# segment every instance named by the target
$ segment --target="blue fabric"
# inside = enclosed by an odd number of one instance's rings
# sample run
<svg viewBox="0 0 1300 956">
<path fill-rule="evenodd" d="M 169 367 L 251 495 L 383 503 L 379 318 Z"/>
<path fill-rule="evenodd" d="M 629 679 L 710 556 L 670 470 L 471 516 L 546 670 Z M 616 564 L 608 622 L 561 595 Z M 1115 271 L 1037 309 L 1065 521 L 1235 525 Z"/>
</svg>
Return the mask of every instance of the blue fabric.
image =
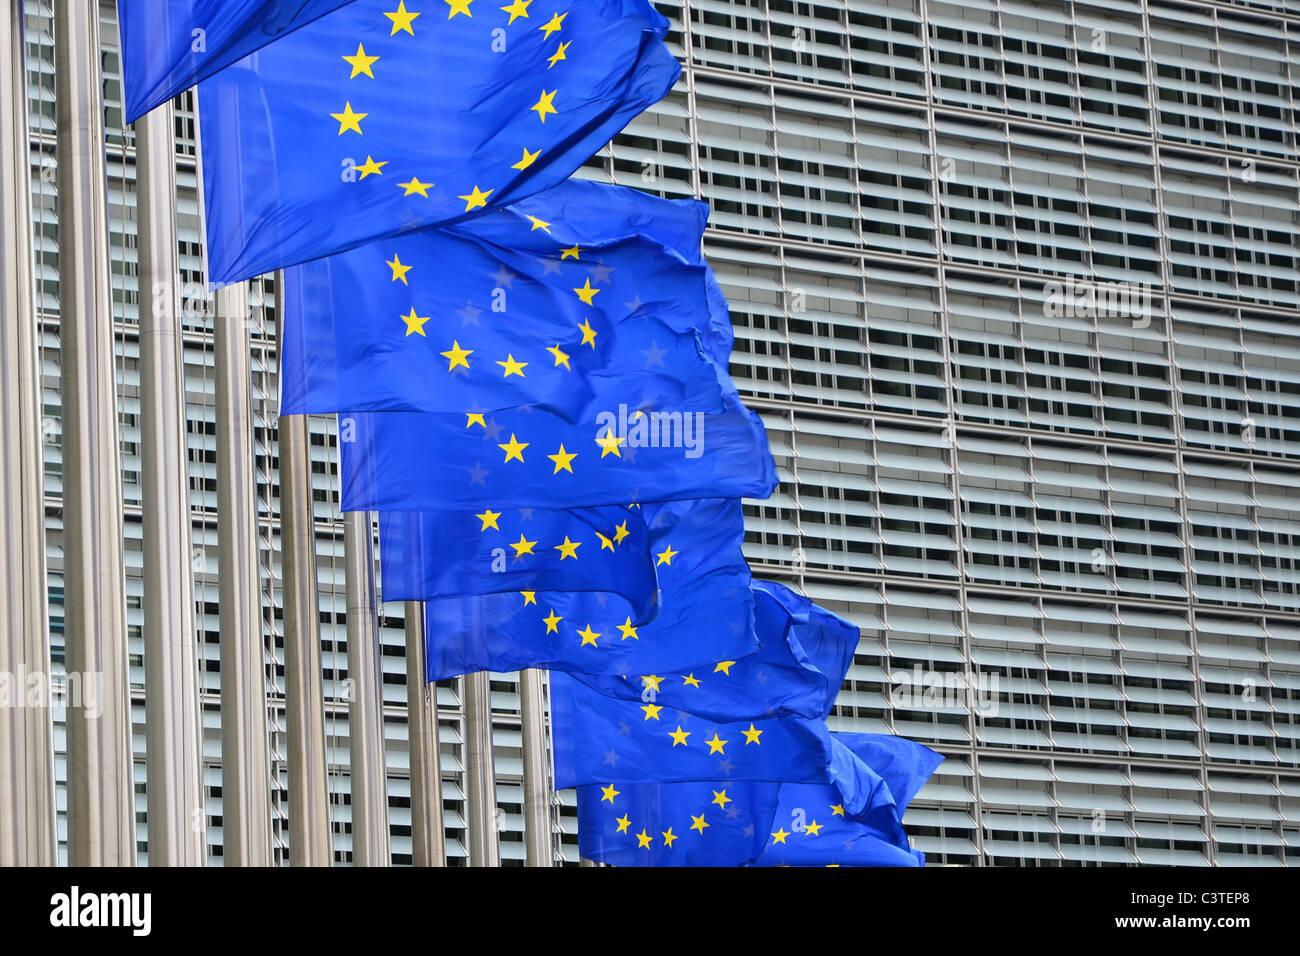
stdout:
<svg viewBox="0 0 1300 956">
<path fill-rule="evenodd" d="M 131 122 L 209 76 L 351 0 L 118 0 L 119 28 L 122 49 L 123 95 L 126 122 Z"/>
<path fill-rule="evenodd" d="M 540 509 L 470 512 L 381 512 L 380 517 L 380 559 L 384 601 L 417 600 L 456 596 L 544 590 L 601 591 L 624 596 L 643 616 L 653 609 L 658 588 L 648 531 L 640 511 L 617 507 L 559 511 Z"/>
<path fill-rule="evenodd" d="M 484 424 L 467 423 L 468 413 L 358 412 L 339 416 L 341 504 L 343 510 L 411 510 L 520 507 L 570 508 L 652 500 L 768 498 L 777 481 L 762 422 L 733 395 L 726 398 L 721 413 L 676 411 L 671 404 L 638 416 L 638 405 L 620 403 L 623 393 L 616 389 L 606 396 L 602 414 L 576 425 L 549 412 L 524 408 L 486 415 Z M 557 471 L 550 457 L 561 448 L 578 455 L 569 471 Z M 601 443 L 619 448 L 607 454 Z"/>
<path fill-rule="evenodd" d="M 681 72 L 662 40 L 669 25 L 645 0 L 572 0 L 564 15 L 535 12 L 515 19 L 496 5 L 458 11 L 459 4 L 408 3 L 409 33 L 392 16 L 393 0 L 354 0 L 198 84 L 210 278 L 218 284 L 244 279 L 418 228 L 450 224 L 520 200 L 565 179 L 636 115 L 666 94 Z"/>
<path fill-rule="evenodd" d="M 668 201 L 619 187 L 570 180 L 520 203 L 452 227 L 390 238 L 285 270 L 281 414 L 351 411 L 497 411 L 525 404 L 551 411 L 571 422 L 581 420 L 595 394 L 625 388 L 626 378 L 647 376 L 675 383 L 674 409 L 716 411 L 721 408 L 726 361 L 715 367 L 711 275 L 677 251 L 700 247 L 707 211 L 703 204 Z"/>
<path fill-rule="evenodd" d="M 781 585 L 769 582 L 754 582 L 754 629 L 761 648 L 755 653 L 729 662 L 714 662 L 689 672 L 601 677 L 575 672 L 576 679 L 606 696 L 657 703 L 708 719 L 730 720 L 793 715 L 811 718 L 827 717 L 842 683 L 857 643 L 859 630 Z M 806 646 L 813 646 L 815 654 L 809 654 Z"/>
<path fill-rule="evenodd" d="M 749 570 L 742 554 L 743 516 L 739 501 L 684 501 L 646 504 L 630 514 L 644 511 L 660 592 L 658 608 L 650 609 L 654 619 L 643 622 L 638 608 L 625 599 L 601 592 L 537 592 L 531 601 L 518 594 L 435 600 L 425 605 L 428 679 L 435 680 L 480 670 L 507 672 L 530 666 L 604 674 L 648 673 L 749 654 L 756 648 Z"/>
<path fill-rule="evenodd" d="M 836 782 L 829 784 L 783 783 L 766 847 L 753 863 L 759 866 L 924 866 L 924 854 L 911 849 L 901 821 L 909 802 L 942 760 L 942 756 L 908 739 L 884 735 L 835 733 L 833 737 L 839 771 Z M 850 802 L 861 804 L 856 812 Z"/>
<path fill-rule="evenodd" d="M 705 780 L 836 783 L 844 792 L 845 806 L 855 813 L 866 805 L 871 793 L 834 766 L 831 738 L 824 721 L 790 717 L 725 722 L 710 720 L 648 701 L 644 703 L 602 696 L 568 674 L 552 673 L 551 692 L 556 788 L 600 784 L 697 781 Z"/>
<path fill-rule="evenodd" d="M 590 786 L 577 788 L 579 851 L 584 858 L 617 866 L 738 866 L 760 855 L 767 841 L 777 803 L 779 784 L 724 782 L 682 782 L 662 784 L 637 784 L 622 786 Z"/>
</svg>

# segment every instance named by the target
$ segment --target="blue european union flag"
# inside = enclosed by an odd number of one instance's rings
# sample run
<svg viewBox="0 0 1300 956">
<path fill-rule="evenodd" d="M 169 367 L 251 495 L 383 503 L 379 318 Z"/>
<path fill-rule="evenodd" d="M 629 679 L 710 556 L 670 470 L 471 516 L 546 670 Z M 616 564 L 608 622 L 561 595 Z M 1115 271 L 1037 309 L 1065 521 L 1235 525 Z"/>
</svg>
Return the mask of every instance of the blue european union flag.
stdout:
<svg viewBox="0 0 1300 956">
<path fill-rule="evenodd" d="M 599 591 L 621 595 L 643 615 L 651 612 L 656 600 L 657 583 L 648 530 L 639 510 L 615 507 L 565 510 L 533 509 L 471 512 L 380 512 L 380 558 L 384 600 L 421 600 L 455 596 L 523 592 L 526 603 L 537 590 Z"/>
<path fill-rule="evenodd" d="M 702 501 L 649 502 L 630 513 L 644 512 L 661 596 L 654 619 L 645 622 L 628 600 L 601 592 L 542 592 L 435 600 L 426 604 L 428 677 L 432 681 L 480 670 L 507 672 L 530 666 L 599 674 L 646 674 L 741 657 L 756 650 L 749 569 L 742 555 L 743 515 L 739 501 Z M 396 515 L 396 520 L 419 521 L 411 516 Z M 409 557 L 418 565 L 421 555 Z"/>
<path fill-rule="evenodd" d="M 733 721 L 737 719 L 782 716 L 826 718 L 842 683 L 858 641 L 858 629 L 780 584 L 756 581 L 751 585 L 754 596 L 754 630 L 761 647 L 756 653 L 691 673 L 643 674 L 637 676 L 601 677 L 575 672 L 574 676 L 590 688 L 611 697 L 648 700 L 707 719 Z"/>
<path fill-rule="evenodd" d="M 556 788 L 594 784 L 715 780 L 837 782 L 854 812 L 862 807 L 871 794 L 854 777 L 856 770 L 850 761 L 833 753 L 830 735 L 823 720 L 783 717 L 727 722 L 712 720 L 656 703 L 624 700 L 603 696 L 567 674 L 553 672 L 551 688 Z"/>
<path fill-rule="evenodd" d="M 700 337 L 710 331 L 712 302 L 707 267 L 687 262 L 670 243 L 701 245 L 706 206 L 666 201 L 618 187 L 569 180 L 523 202 L 458 225 L 386 239 L 285 270 L 285 312 L 282 329 L 281 414 L 351 411 L 495 411 L 527 404 L 578 421 L 594 396 L 592 378 L 601 386 L 639 374 L 674 383 L 672 405 L 680 411 L 718 411 L 728 382 Z M 636 218 L 617 215 L 620 205 L 638 211 Z"/>
<path fill-rule="evenodd" d="M 205 78 L 351 0 L 156 0 L 118 0 L 119 29 L 122 52 L 125 121 L 131 122 Z"/>
<path fill-rule="evenodd" d="M 577 787 L 579 851 L 584 858 L 617 866 L 641 867 L 662 866 L 739 866 L 759 856 L 768 840 L 778 800 L 778 783 L 714 782 L 644 783 Z"/>
<path fill-rule="evenodd" d="M 782 783 L 769 841 L 753 864 L 759 866 L 923 866 L 925 855 L 912 849 L 900 822 L 911 799 L 943 759 L 940 754 L 909 740 L 883 734 L 833 734 L 836 749 L 851 756 L 870 796 L 856 813 L 835 785 Z"/>
<path fill-rule="evenodd" d="M 475 413 L 357 412 L 339 416 L 341 505 L 343 510 L 413 510 L 540 506 L 566 508 L 660 500 L 716 498 L 768 498 L 776 484 L 775 472 L 762 421 L 733 395 L 724 396 L 723 409 L 716 413 L 682 411 L 663 406 L 649 410 L 620 402 L 618 389 L 611 389 L 606 407 L 595 418 L 574 425 L 549 412 L 523 407 L 493 414 Z"/>
<path fill-rule="evenodd" d="M 446 225 L 516 201 L 565 179 L 637 114 L 667 93 L 681 70 L 662 42 L 669 25 L 645 0 L 576 0 L 530 12 L 531 0 L 479 8 L 474 0 L 355 0 L 217 73 L 199 85 L 209 276 L 218 283 L 244 279 L 415 228 Z"/>
</svg>

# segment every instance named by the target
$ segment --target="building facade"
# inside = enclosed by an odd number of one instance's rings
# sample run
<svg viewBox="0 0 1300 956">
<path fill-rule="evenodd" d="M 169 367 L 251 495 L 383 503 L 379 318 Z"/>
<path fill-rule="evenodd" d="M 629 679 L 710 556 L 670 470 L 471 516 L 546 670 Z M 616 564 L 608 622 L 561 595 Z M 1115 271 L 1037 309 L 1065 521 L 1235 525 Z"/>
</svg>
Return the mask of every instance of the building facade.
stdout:
<svg viewBox="0 0 1300 956">
<path fill-rule="evenodd" d="M 659 3 L 684 72 L 678 87 L 589 162 L 580 174 L 713 205 L 706 251 L 730 301 L 737 337 L 731 370 L 748 403 L 764 415 L 782 482 L 771 500 L 747 503 L 747 553 L 757 575 L 789 582 L 862 627 L 861 643 L 832 719 L 836 729 L 894 732 L 932 745 L 948 757 L 907 814 L 908 831 L 933 864 L 1285 864 L 1300 861 L 1300 539 L 1300 149 L 1300 8 L 1283 1 L 842 0 L 826 4 L 684 0 Z M 182 101 L 176 129 L 187 311 L 186 379 L 200 639 L 210 860 L 221 857 L 211 306 L 205 301 L 193 114 Z M 138 483 L 133 482 L 138 401 L 133 132 L 122 129 L 114 4 L 102 2 L 110 210 L 128 543 L 127 581 L 137 757 L 143 750 Z M 46 423 L 46 496 L 52 639 L 59 661 L 61 598 L 58 308 L 50 19 L 43 2 L 27 0 L 33 188 Z M 313 463 L 336 860 L 350 859 L 342 542 L 333 423 L 313 418 Z M 272 720 L 277 859 L 286 855 L 274 333 L 269 279 L 253 286 L 263 601 Z M 394 863 L 411 859 L 401 604 L 384 605 L 385 718 Z M 518 697 L 513 675 L 493 675 L 502 857 L 523 860 Z M 464 860 L 459 686 L 440 687 L 444 804 L 451 862 Z M 557 795 L 557 854 L 577 862 L 571 793 Z M 147 861 L 143 762 L 136 782 L 140 860 Z"/>
</svg>

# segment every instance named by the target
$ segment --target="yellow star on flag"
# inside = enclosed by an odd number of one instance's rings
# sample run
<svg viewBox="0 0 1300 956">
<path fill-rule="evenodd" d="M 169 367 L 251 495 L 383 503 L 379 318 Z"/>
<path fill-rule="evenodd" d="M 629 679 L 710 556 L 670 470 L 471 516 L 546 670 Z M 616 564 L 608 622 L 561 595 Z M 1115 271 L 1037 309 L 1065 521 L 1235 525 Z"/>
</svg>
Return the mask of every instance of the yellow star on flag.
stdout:
<svg viewBox="0 0 1300 956">
<path fill-rule="evenodd" d="M 672 844 L 678 837 L 674 834 L 671 825 L 666 831 L 662 831 L 661 834 L 665 843 L 666 848 L 671 849 Z"/>
<path fill-rule="evenodd" d="M 596 443 L 602 447 L 601 459 L 611 453 L 620 458 L 619 446 L 626 440 L 618 437 L 607 427 L 605 435 L 595 439 Z"/>
<path fill-rule="evenodd" d="M 684 686 L 691 686 L 700 689 L 699 679 L 694 678 L 693 672 L 692 674 L 685 675 L 683 679 L 684 682 Z"/>
<path fill-rule="evenodd" d="M 424 324 L 428 322 L 430 317 L 421 317 L 417 315 L 413 307 L 408 315 L 399 317 L 406 323 L 406 330 L 405 334 L 408 338 L 411 334 L 417 333 L 423 337 L 427 337 L 423 329 Z"/>
<path fill-rule="evenodd" d="M 617 825 L 617 833 L 626 833 L 627 829 L 630 825 L 630 820 L 625 813 L 622 817 L 616 818 Z"/>
<path fill-rule="evenodd" d="M 589 345 L 594 351 L 597 332 L 590 326 L 589 320 L 585 319 L 579 327 L 583 334 L 582 340 L 580 345 Z"/>
<path fill-rule="evenodd" d="M 560 61 L 567 59 L 566 52 L 572 41 L 568 42 L 561 42 L 556 51 L 552 56 L 548 58 L 548 69 L 552 68 Z"/>
<path fill-rule="evenodd" d="M 638 848 L 650 848 L 654 839 L 647 834 L 643 827 L 643 829 L 637 836 L 638 844 Z"/>
<path fill-rule="evenodd" d="M 751 743 L 761 743 L 760 738 L 764 731 L 757 730 L 751 721 L 749 729 L 742 732 L 746 738 L 746 747 Z"/>
<path fill-rule="evenodd" d="M 524 555 L 534 555 L 533 547 L 537 544 L 537 541 L 529 541 L 523 533 L 521 533 L 520 541 L 510 544 L 511 547 L 515 549 L 515 557 L 521 557 Z"/>
<path fill-rule="evenodd" d="M 382 167 L 388 164 L 389 161 L 376 162 L 373 157 L 368 155 L 366 161 L 362 165 L 355 167 L 360 173 L 360 179 L 363 180 L 370 175 L 382 175 Z"/>
<path fill-rule="evenodd" d="M 571 258 L 578 260 L 580 259 L 580 246 L 576 244 L 572 247 L 561 250 L 561 261 Z"/>
<path fill-rule="evenodd" d="M 832 815 L 844 817 L 845 815 L 845 811 L 842 804 L 831 805 Z"/>
<path fill-rule="evenodd" d="M 710 825 L 706 821 L 704 815 L 702 814 L 698 816 L 691 815 L 692 822 L 691 829 L 696 830 L 702 835 L 703 831 Z"/>
<path fill-rule="evenodd" d="M 362 135 L 360 120 L 366 117 L 369 113 L 357 113 L 353 111 L 349 100 L 345 105 L 345 110 L 341 113 L 330 113 L 332 117 L 340 123 L 339 136 L 348 131 L 354 131 Z"/>
<path fill-rule="evenodd" d="M 549 234 L 551 223 L 529 214 L 525 214 L 532 224 L 529 232 L 541 229 Z"/>
<path fill-rule="evenodd" d="M 543 125 L 548 114 L 556 114 L 557 112 L 553 105 L 553 99 L 558 90 L 554 90 L 549 93 L 543 89 L 538 102 L 530 110 L 537 112 Z"/>
<path fill-rule="evenodd" d="M 659 714 L 663 707 L 652 703 L 647 703 L 640 708 L 645 712 L 644 722 L 652 719 L 659 720 Z"/>
<path fill-rule="evenodd" d="M 576 632 L 582 637 L 581 646 L 585 646 L 589 644 L 592 646 L 597 646 L 597 639 L 602 635 L 598 632 L 594 632 L 589 623 L 584 628 Z"/>
<path fill-rule="evenodd" d="M 563 22 L 567 16 L 567 12 L 563 14 L 554 13 L 550 21 L 538 28 L 544 32 L 544 38 L 548 38 L 554 32 L 560 30 Z"/>
<path fill-rule="evenodd" d="M 565 539 L 561 545 L 554 546 L 554 549 L 561 552 L 561 561 L 567 558 L 577 559 L 577 548 L 581 546 L 581 542 L 572 542 L 566 534 Z"/>
<path fill-rule="evenodd" d="M 392 21 L 390 36 L 402 31 L 414 36 L 411 25 L 413 21 L 421 15 L 419 12 L 409 13 L 405 10 L 404 0 L 400 1 L 398 11 L 394 13 L 385 12 L 384 15 Z"/>
<path fill-rule="evenodd" d="M 547 458 L 555 462 L 555 468 L 553 474 L 557 474 L 562 470 L 567 471 L 572 475 L 571 461 L 577 457 L 576 453 L 567 453 L 562 443 L 557 453 L 547 456 Z"/>
<path fill-rule="evenodd" d="M 418 177 L 413 175 L 410 181 L 398 183 L 397 185 L 404 190 L 404 198 L 417 194 L 428 199 L 428 189 L 435 184 L 431 182 L 426 183 L 419 180 Z"/>
<path fill-rule="evenodd" d="M 401 263 L 399 256 L 395 254 L 393 260 L 386 261 L 386 265 L 388 265 L 392 271 L 392 281 L 401 281 L 405 284 L 410 285 L 407 281 L 406 276 L 412 267 Z"/>
<path fill-rule="evenodd" d="M 726 804 L 733 801 L 728 797 L 725 789 L 722 791 L 713 791 L 714 795 L 714 799 L 710 802 L 725 810 Z"/>
<path fill-rule="evenodd" d="M 787 838 L 790 834 L 782 828 L 772 834 L 774 844 L 785 844 Z"/>
<path fill-rule="evenodd" d="M 474 0 L 444 0 L 449 4 L 448 21 L 458 14 L 463 14 L 472 18 L 472 14 L 470 10 L 470 5 Z"/>
<path fill-rule="evenodd" d="M 631 638 L 639 640 L 637 629 L 631 622 L 629 615 L 624 624 L 617 627 L 622 634 L 621 640 L 625 640 Z"/>
<path fill-rule="evenodd" d="M 600 551 L 607 549 L 614 551 L 615 549 L 613 541 L 600 532 L 595 532 L 601 543 Z"/>
<path fill-rule="evenodd" d="M 512 0 L 511 4 L 499 8 L 503 11 L 511 15 L 507 25 L 511 25 L 518 17 L 528 18 L 527 8 L 534 0 Z"/>
<path fill-rule="evenodd" d="M 498 446 L 507 453 L 504 462 L 516 459 L 523 463 L 522 450 L 527 447 L 530 443 L 519 443 L 516 438 L 513 432 L 509 444 L 499 444 Z"/>
<path fill-rule="evenodd" d="M 490 189 L 485 192 L 482 191 L 475 185 L 471 194 L 457 196 L 466 201 L 465 211 L 467 212 L 476 208 L 485 208 L 487 198 L 496 190 Z"/>
<path fill-rule="evenodd" d="M 710 755 L 714 753 L 721 753 L 725 755 L 724 747 L 728 741 L 720 738 L 715 729 L 715 732 L 712 739 L 706 741 L 710 748 Z"/>
<path fill-rule="evenodd" d="M 675 731 L 670 732 L 669 736 L 673 739 L 673 747 L 680 745 L 684 746 L 688 745 L 687 739 L 691 734 L 691 732 L 686 732 L 678 725 Z"/>
<path fill-rule="evenodd" d="M 616 544 L 621 544 L 624 538 L 630 534 L 626 526 L 627 522 L 625 521 L 616 526 L 614 538 Z"/>
<path fill-rule="evenodd" d="M 467 358 L 469 355 L 473 354 L 473 350 L 467 350 L 461 349 L 457 341 L 454 340 L 452 349 L 439 353 L 444 357 L 448 358 L 449 362 L 448 372 L 459 366 L 470 368 Z"/>
<path fill-rule="evenodd" d="M 511 168 L 522 171 L 526 169 L 533 163 L 540 153 L 540 149 L 530 153 L 524 146 L 522 159 L 517 163 L 512 165 Z"/>
<path fill-rule="evenodd" d="M 569 363 L 570 356 L 564 352 L 563 352 L 558 345 L 546 348 L 555 358 L 555 367 L 563 366 L 567 370 L 571 370 Z"/>
<path fill-rule="evenodd" d="M 564 619 L 556 614 L 551 608 L 549 615 L 543 620 L 547 627 L 546 633 L 554 633 L 558 634 L 558 624 Z"/>
<path fill-rule="evenodd" d="M 720 672 L 729 677 L 729 670 L 730 666 L 734 665 L 735 661 L 725 661 L 719 662 L 715 667 L 714 673 L 718 673 Z"/>
<path fill-rule="evenodd" d="M 648 675 L 640 677 L 644 688 L 652 687 L 656 693 L 659 691 L 663 678 L 653 675 Z"/>
<path fill-rule="evenodd" d="M 665 550 L 657 555 L 656 566 L 667 565 L 671 566 L 672 558 L 680 553 L 673 550 L 669 544 Z"/>
<path fill-rule="evenodd" d="M 501 512 L 494 512 L 489 508 L 483 513 L 474 515 L 482 522 L 481 532 L 491 528 L 496 530 L 500 530 L 496 520 L 501 516 Z"/>
<path fill-rule="evenodd" d="M 520 377 L 524 377 L 523 369 L 530 363 L 525 362 L 521 363 L 514 360 L 512 354 L 508 354 L 507 360 L 503 361 L 497 361 L 496 364 L 503 367 L 504 371 L 503 377 L 507 377 L 513 374 Z"/>
<path fill-rule="evenodd" d="M 589 276 L 584 282 L 584 286 L 573 290 L 586 305 L 593 305 L 594 296 L 602 290 L 591 288 Z"/>
<path fill-rule="evenodd" d="M 486 428 L 486 424 L 483 413 L 467 413 L 467 422 L 465 427 L 468 428 L 475 424 L 477 424 L 482 427 Z"/>
<path fill-rule="evenodd" d="M 341 57 L 352 66 L 351 79 L 363 74 L 373 79 L 375 77 L 370 67 L 380 58 L 376 56 L 367 56 L 363 45 L 359 43 L 356 54 L 352 56 L 345 55 Z"/>
<path fill-rule="evenodd" d="M 521 591 L 519 592 L 524 599 L 524 606 L 536 605 L 536 591 Z"/>
<path fill-rule="evenodd" d="M 813 822 L 805 825 L 805 830 L 806 834 L 816 837 L 819 836 L 819 832 L 823 825 L 819 824 L 814 820 Z"/>
<path fill-rule="evenodd" d="M 621 792 L 616 790 L 613 784 L 603 787 L 602 788 L 602 797 L 601 802 L 609 801 L 612 805 L 616 796 L 620 795 Z"/>
</svg>

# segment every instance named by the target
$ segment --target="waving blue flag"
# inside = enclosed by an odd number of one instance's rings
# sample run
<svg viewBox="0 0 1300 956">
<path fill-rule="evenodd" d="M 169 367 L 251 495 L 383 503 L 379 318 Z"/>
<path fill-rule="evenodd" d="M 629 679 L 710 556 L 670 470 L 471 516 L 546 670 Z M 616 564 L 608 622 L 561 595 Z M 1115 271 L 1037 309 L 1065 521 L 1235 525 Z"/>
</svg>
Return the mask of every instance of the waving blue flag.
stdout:
<svg viewBox="0 0 1300 956">
<path fill-rule="evenodd" d="M 565 508 L 659 500 L 769 497 L 777 481 L 762 422 L 734 396 L 728 396 L 720 413 L 686 412 L 665 407 L 649 411 L 619 403 L 586 422 L 573 425 L 556 415 L 527 407 L 489 415 L 474 413 L 358 412 L 340 416 L 341 506 L 343 510 L 412 510 L 539 506 Z"/>
<path fill-rule="evenodd" d="M 770 837 L 754 866 L 924 866 L 924 854 L 911 848 L 902 827 L 902 817 L 912 797 L 943 759 L 941 755 L 907 739 L 882 735 L 836 733 L 834 737 L 836 747 L 853 755 L 861 779 L 870 780 L 870 797 L 856 813 L 835 785 L 782 783 Z"/>
<path fill-rule="evenodd" d="M 778 800 L 778 783 L 734 782 L 707 782 L 651 783 L 577 787 L 579 851 L 584 858 L 617 866 L 645 867 L 660 866 L 738 866 L 760 855 L 767 843 Z"/>
<path fill-rule="evenodd" d="M 620 595 L 637 609 L 639 617 L 651 613 L 656 601 L 657 583 L 648 530 L 639 510 L 614 507 L 558 511 L 543 509 L 471 512 L 380 512 L 380 558 L 384 600 L 421 600 L 444 597 L 544 590 L 599 591 Z"/>
<path fill-rule="evenodd" d="M 790 717 L 724 722 L 707 719 L 648 700 L 641 702 L 605 697 L 565 673 L 553 672 L 551 690 L 556 788 L 594 784 L 715 780 L 836 783 L 850 812 L 860 811 L 871 797 L 871 787 L 849 752 L 834 749 L 824 721 Z"/>
<path fill-rule="evenodd" d="M 122 52 L 125 122 L 131 122 L 209 76 L 351 0 L 118 0 L 119 24 Z"/>
<path fill-rule="evenodd" d="M 591 688 L 610 697 L 647 700 L 709 719 L 728 720 L 792 715 L 813 718 L 828 716 L 857 646 L 858 629 L 776 582 L 754 582 L 754 630 L 761 647 L 753 654 L 712 667 L 684 673 L 607 677 L 578 673 L 573 676 Z"/>
<path fill-rule="evenodd" d="M 596 391 L 637 373 L 677 383 L 672 404 L 682 411 L 718 411 L 729 382 L 713 361 L 713 303 L 708 268 L 688 262 L 674 247 L 701 244 L 706 210 L 702 203 L 670 202 L 619 187 L 568 181 L 515 205 L 453 227 L 390 238 L 285 270 L 281 414 L 351 411 L 496 411 L 524 404 L 551 411 L 570 421 L 580 420 Z M 641 212 L 637 218 L 616 215 L 621 205 Z"/>
<path fill-rule="evenodd" d="M 483 8 L 473 0 L 355 0 L 215 74 L 199 85 L 204 186 L 210 277 L 219 283 L 240 280 L 420 227 L 445 225 L 512 203 L 565 179 L 629 121 L 668 92 L 681 69 L 662 42 L 669 23 L 644 0 L 567 0 L 542 12 L 523 0 Z"/>
<path fill-rule="evenodd" d="M 649 673 L 748 655 L 756 648 L 749 570 L 741 552 L 743 516 L 739 501 L 679 501 L 647 504 L 629 514 L 644 512 L 660 591 L 659 604 L 647 624 L 629 601 L 607 593 L 543 592 L 436 600 L 425 605 L 428 676 L 431 681 L 480 670 L 506 672 L 532 666 L 600 674 Z M 417 567 L 431 559 L 428 550 L 416 555 L 407 550 L 402 557 Z M 632 524 L 631 517 L 610 536 L 616 544 Z M 416 516 L 394 515 L 392 519 L 418 523 Z"/>
</svg>

